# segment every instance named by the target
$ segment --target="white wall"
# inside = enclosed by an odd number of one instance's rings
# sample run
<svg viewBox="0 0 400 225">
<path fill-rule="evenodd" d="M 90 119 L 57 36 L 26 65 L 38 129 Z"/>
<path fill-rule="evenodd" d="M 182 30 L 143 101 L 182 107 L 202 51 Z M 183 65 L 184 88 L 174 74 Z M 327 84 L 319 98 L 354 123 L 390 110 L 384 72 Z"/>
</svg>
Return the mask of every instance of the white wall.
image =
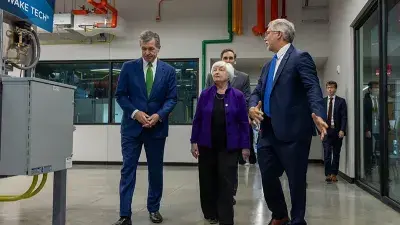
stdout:
<svg viewBox="0 0 400 225">
<path fill-rule="evenodd" d="M 359 104 L 354 101 L 354 72 L 353 31 L 350 26 L 363 7 L 364 7 L 368 0 L 330 0 L 330 7 L 329 44 L 329 54 L 324 73 L 324 83 L 329 80 L 335 80 L 339 85 L 337 94 L 345 98 L 347 102 L 348 110 L 348 135 L 345 137 L 342 149 L 340 164 L 340 171 L 353 178 L 355 177 L 355 151 L 354 147 L 355 143 L 354 131 L 355 118 L 354 114 L 355 106 Z M 337 66 L 340 66 L 340 75 L 336 71 Z"/>
<path fill-rule="evenodd" d="M 119 14 L 127 23 L 126 36 L 115 40 L 110 44 L 83 45 L 79 44 L 59 45 L 43 45 L 41 60 L 81 60 L 104 59 L 126 59 L 140 57 L 140 50 L 138 44 L 138 37 L 140 32 L 146 29 L 150 29 L 160 34 L 162 47 L 160 53 L 160 58 L 199 58 L 201 63 L 201 44 L 203 39 L 227 39 L 227 0 L 203 0 L 165 1 L 162 6 L 161 14 L 163 19 L 160 23 L 155 21 L 158 0 L 117 0 L 117 7 Z M 89 161 L 121 161 L 119 126 L 97 126 L 78 126 L 74 134 L 74 160 Z M 328 36 L 328 24 L 312 23 L 302 23 L 302 19 L 310 19 L 310 14 L 305 13 L 302 7 L 302 1 L 296 0 L 287 0 L 287 16 L 296 26 L 296 33 L 295 46 L 311 53 L 313 57 L 327 57 L 331 47 L 327 44 Z M 234 42 L 230 44 L 224 44 L 212 45 L 207 48 L 207 58 L 206 62 L 210 62 L 210 58 L 218 58 L 221 50 L 228 47 L 234 48 L 242 58 L 261 58 L 273 56 L 266 49 L 262 38 L 254 36 L 251 30 L 256 24 L 256 0 L 252 1 L 244 1 L 243 16 L 243 24 L 244 34 L 234 38 Z M 166 147 L 165 162 L 194 162 L 189 153 L 189 139 L 191 131 L 191 126 L 170 126 L 170 136 Z M 74 7 L 69 0 L 65 5 L 64 1 L 58 0 L 56 6 L 58 12 L 70 11 Z M 314 17 L 326 13 L 316 11 Z M 321 158 L 321 154 L 314 154 L 317 159 Z M 77 0 L 77 6 L 85 1 Z M 268 11 L 267 18 L 267 23 L 270 17 Z M 268 7 L 271 1 L 266 1 Z"/>
</svg>

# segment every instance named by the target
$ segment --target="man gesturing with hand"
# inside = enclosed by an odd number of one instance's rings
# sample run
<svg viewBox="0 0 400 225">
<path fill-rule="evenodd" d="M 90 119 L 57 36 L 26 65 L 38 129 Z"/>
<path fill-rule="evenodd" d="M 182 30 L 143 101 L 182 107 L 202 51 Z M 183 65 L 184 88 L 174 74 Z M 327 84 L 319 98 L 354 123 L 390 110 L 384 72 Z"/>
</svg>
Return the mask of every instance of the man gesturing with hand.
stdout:
<svg viewBox="0 0 400 225">
<path fill-rule="evenodd" d="M 268 49 L 274 53 L 271 61 L 264 66 L 257 86 L 251 96 L 249 114 L 254 123 L 260 123 L 261 134 L 259 140 L 257 154 L 262 180 L 263 191 L 266 202 L 272 214 L 270 225 L 306 225 L 305 217 L 306 205 L 306 176 L 312 135 L 316 135 L 315 125 L 319 130 L 323 139 L 327 128 L 325 121 L 327 115 L 315 65 L 310 55 L 295 48 L 292 44 L 295 34 L 295 29 L 292 23 L 284 19 L 278 19 L 270 22 L 264 39 Z M 292 208 L 289 215 L 279 178 L 285 171 L 289 181 L 290 193 Z"/>
<path fill-rule="evenodd" d="M 131 225 L 131 209 L 132 199 L 135 187 L 136 177 L 136 171 L 143 144 L 144 145 L 147 159 L 149 176 L 149 189 L 147 201 L 147 208 L 150 220 L 154 223 L 160 223 L 164 220 L 159 211 L 163 188 L 163 162 L 165 141 L 168 134 L 168 117 L 177 103 L 176 78 L 175 69 L 169 65 L 157 59 L 157 55 L 160 48 L 160 40 L 159 35 L 150 31 L 145 31 L 140 36 L 140 45 L 142 53 L 142 58 L 124 63 L 120 74 L 116 94 L 116 98 L 118 103 L 123 110 L 123 116 L 121 124 L 121 144 L 122 148 L 123 164 L 121 172 L 120 191 L 120 219 L 113 225 Z"/>
</svg>

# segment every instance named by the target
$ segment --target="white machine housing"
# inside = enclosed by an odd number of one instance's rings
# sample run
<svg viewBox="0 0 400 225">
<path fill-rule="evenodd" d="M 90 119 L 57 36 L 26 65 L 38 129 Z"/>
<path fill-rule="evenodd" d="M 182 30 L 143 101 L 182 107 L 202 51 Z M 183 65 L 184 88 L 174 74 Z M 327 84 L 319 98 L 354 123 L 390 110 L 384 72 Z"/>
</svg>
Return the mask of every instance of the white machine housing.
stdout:
<svg viewBox="0 0 400 225">
<path fill-rule="evenodd" d="M 96 28 L 93 26 L 97 23 L 104 23 L 111 22 L 111 15 L 94 14 L 84 15 L 74 15 L 70 13 L 65 14 L 54 14 L 54 26 L 53 33 L 63 34 L 64 33 L 78 33 L 84 36 L 88 37 L 92 37 L 102 33 L 107 34 L 118 36 L 123 36 L 125 35 L 124 31 L 126 27 L 126 23 L 124 19 L 118 16 L 116 28 Z M 36 31 L 40 34 L 45 33 L 50 33 L 40 28 Z"/>
</svg>

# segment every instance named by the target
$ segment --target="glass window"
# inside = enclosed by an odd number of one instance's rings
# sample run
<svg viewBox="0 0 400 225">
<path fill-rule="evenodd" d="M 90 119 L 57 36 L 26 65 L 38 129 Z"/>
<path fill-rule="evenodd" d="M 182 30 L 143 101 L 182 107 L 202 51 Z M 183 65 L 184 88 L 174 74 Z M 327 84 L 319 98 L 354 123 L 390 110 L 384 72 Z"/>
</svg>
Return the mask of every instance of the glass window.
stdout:
<svg viewBox="0 0 400 225">
<path fill-rule="evenodd" d="M 387 139 L 388 143 L 389 181 L 389 196 L 400 203 L 400 156 L 399 152 L 400 124 L 400 69 L 400 63 L 399 59 L 400 55 L 400 11 L 400 0 L 388 0 L 388 31 L 387 56 L 388 96 L 388 108 L 389 130 Z"/>
<path fill-rule="evenodd" d="M 360 83 L 359 81 L 360 100 L 359 104 L 360 112 L 360 162 L 360 168 L 359 168 L 361 180 L 375 189 L 379 191 L 380 185 L 380 161 L 381 151 L 379 147 L 380 134 L 379 129 L 379 117 L 380 119 L 379 110 L 379 70 L 379 44 L 378 25 L 379 21 L 378 16 L 378 12 L 376 9 L 359 30 L 357 30 L 358 52 L 359 59 L 358 68 Z"/>
<path fill-rule="evenodd" d="M 198 69 L 199 67 L 197 59 L 193 60 L 183 60 L 179 59 L 175 60 L 169 59 L 160 59 L 172 66 L 176 69 L 177 83 L 178 97 L 178 101 L 176 106 L 173 111 L 170 115 L 169 123 L 172 125 L 191 124 L 193 119 L 197 95 L 198 93 Z M 113 63 L 112 93 L 115 94 L 119 73 L 122 67 L 122 61 Z M 117 103 L 114 96 L 113 101 L 113 123 L 120 123 L 122 118 L 123 111 Z"/>
<path fill-rule="evenodd" d="M 75 94 L 75 111 L 74 122 L 77 124 L 95 124 L 108 123 L 108 110 L 109 102 L 108 104 L 109 90 L 109 62 L 40 62 L 36 68 L 36 77 L 66 84 L 72 85 L 77 87 Z"/>
</svg>

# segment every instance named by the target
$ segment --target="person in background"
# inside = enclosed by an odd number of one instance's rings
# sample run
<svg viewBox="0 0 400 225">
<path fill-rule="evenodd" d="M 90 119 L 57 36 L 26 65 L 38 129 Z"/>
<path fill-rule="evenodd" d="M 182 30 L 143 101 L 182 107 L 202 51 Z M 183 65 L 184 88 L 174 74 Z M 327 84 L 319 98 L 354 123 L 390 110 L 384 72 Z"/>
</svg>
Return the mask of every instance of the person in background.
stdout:
<svg viewBox="0 0 400 225">
<path fill-rule="evenodd" d="M 201 207 L 206 220 L 212 224 L 229 225 L 234 225 L 233 196 L 238 164 L 239 155 L 242 154 L 245 159 L 249 158 L 250 152 L 249 125 L 246 102 L 244 94 L 240 91 L 231 87 L 229 82 L 234 76 L 234 69 L 231 64 L 223 61 L 217 61 L 212 67 L 212 72 L 214 85 L 204 90 L 201 94 L 199 98 L 192 128 L 191 141 L 192 146 L 191 153 L 198 161 L 200 192 Z"/>
<path fill-rule="evenodd" d="M 372 81 L 368 83 L 368 92 L 364 96 L 363 104 L 364 116 L 364 131 L 365 135 L 364 142 L 364 171 L 366 179 L 372 179 L 372 174 L 374 166 L 374 163 L 379 164 L 378 155 L 380 155 L 379 144 L 380 135 L 379 126 L 380 123 L 379 118 L 379 83 L 376 81 Z M 375 143 L 373 146 L 373 139 L 375 139 Z"/>
<path fill-rule="evenodd" d="M 160 49 L 160 38 L 158 34 L 151 31 L 144 31 L 140 36 L 140 44 L 142 57 L 136 60 L 125 62 L 122 67 L 119 78 L 115 96 L 118 103 L 123 111 L 123 116 L 121 124 L 121 141 L 123 161 L 123 165 L 121 170 L 120 193 L 120 219 L 113 225 L 131 225 L 131 206 L 136 180 L 136 172 L 140 155 L 144 144 L 148 166 L 149 180 L 149 189 L 147 201 L 147 209 L 149 213 L 150 220 L 154 223 L 160 223 L 164 220 L 159 211 L 163 188 L 163 163 L 165 142 L 168 135 L 168 118 L 177 103 L 177 83 L 175 71 L 174 67 L 156 58 Z"/>
<path fill-rule="evenodd" d="M 234 76 L 230 82 L 230 85 L 234 88 L 240 90 L 244 95 L 246 100 L 246 104 L 248 107 L 248 101 L 250 97 L 251 93 L 250 84 L 250 80 L 249 75 L 243 72 L 234 69 Z M 229 63 L 233 66 L 236 62 L 237 56 L 233 49 L 228 48 L 221 51 L 220 57 L 223 62 Z M 257 161 L 256 156 L 253 145 L 254 133 L 250 132 L 250 139 L 251 143 L 250 152 L 250 156 L 248 160 L 250 164 L 255 164 Z M 211 87 L 214 83 L 213 78 L 211 73 L 209 73 L 206 80 L 206 88 Z M 234 192 L 235 197 L 237 192 L 238 186 L 238 178 L 236 178 Z M 239 155 L 239 164 L 243 165 L 247 162 Z M 234 205 L 237 201 L 233 198 Z M 252 127 L 249 125 L 250 131 L 252 131 Z"/>
<path fill-rule="evenodd" d="M 309 53 L 298 50 L 292 45 L 295 35 L 294 25 L 286 19 L 277 19 L 269 23 L 264 40 L 269 50 L 275 53 L 271 61 L 264 66 L 257 86 L 253 92 L 249 103 L 250 107 L 249 112 L 250 117 L 256 123 L 261 123 L 261 131 L 257 149 L 258 161 L 262 179 L 263 192 L 268 207 L 272 213 L 272 218 L 268 225 L 306 225 L 305 217 L 306 207 L 306 178 L 311 141 L 316 132 L 315 125 L 321 133 L 321 140 L 326 134 L 327 124 L 325 123 L 327 114 L 317 73 L 315 64 Z M 285 171 L 288 178 L 292 207 L 290 220 L 280 178 Z"/>
<path fill-rule="evenodd" d="M 324 159 L 326 182 L 336 182 L 338 181 L 337 177 L 339 168 L 340 157 L 340 153 L 343 139 L 346 134 L 347 122 L 347 105 L 345 99 L 342 98 L 336 95 L 337 87 L 337 83 L 334 81 L 328 81 L 326 84 L 326 88 L 328 96 L 324 98 L 328 114 L 327 115 L 327 123 L 329 127 L 327 130 L 327 137 L 323 140 L 324 154 Z"/>
</svg>

